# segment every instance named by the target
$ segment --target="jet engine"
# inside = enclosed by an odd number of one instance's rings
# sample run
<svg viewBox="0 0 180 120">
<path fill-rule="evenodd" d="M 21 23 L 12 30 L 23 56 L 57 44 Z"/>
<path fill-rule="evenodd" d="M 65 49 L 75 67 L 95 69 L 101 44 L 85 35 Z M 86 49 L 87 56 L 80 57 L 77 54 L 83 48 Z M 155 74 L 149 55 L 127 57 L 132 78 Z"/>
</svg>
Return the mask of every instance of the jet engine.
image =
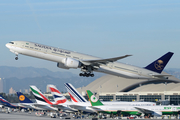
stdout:
<svg viewBox="0 0 180 120">
<path fill-rule="evenodd" d="M 64 65 L 64 63 L 57 63 L 57 67 L 64 69 L 70 69 Z"/>
<path fill-rule="evenodd" d="M 74 68 L 75 69 L 81 67 L 81 65 L 82 65 L 80 61 L 70 58 L 66 58 L 62 60 L 62 63 L 58 63 L 57 66 L 57 67 L 65 69 Z"/>
</svg>

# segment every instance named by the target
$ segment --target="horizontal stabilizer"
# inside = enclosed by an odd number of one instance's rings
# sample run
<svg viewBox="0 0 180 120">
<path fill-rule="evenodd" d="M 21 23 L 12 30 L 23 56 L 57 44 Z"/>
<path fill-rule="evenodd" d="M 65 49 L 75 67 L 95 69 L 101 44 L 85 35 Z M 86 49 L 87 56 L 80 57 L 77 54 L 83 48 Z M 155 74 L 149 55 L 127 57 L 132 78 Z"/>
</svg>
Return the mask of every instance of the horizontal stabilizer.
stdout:
<svg viewBox="0 0 180 120">
<path fill-rule="evenodd" d="M 166 74 L 168 75 L 164 74 L 160 74 L 158 75 L 153 75 L 151 76 L 158 77 L 162 77 L 171 76 L 173 75 L 170 75 Z"/>
</svg>

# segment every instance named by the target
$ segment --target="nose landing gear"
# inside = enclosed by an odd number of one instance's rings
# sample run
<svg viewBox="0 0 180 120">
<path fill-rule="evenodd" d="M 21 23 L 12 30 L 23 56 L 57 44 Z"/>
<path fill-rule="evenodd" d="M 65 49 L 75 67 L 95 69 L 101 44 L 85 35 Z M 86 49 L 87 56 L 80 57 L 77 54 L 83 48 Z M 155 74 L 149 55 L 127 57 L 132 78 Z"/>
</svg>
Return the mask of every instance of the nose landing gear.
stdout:
<svg viewBox="0 0 180 120">
<path fill-rule="evenodd" d="M 15 60 L 18 60 L 18 55 L 16 55 Z"/>
</svg>

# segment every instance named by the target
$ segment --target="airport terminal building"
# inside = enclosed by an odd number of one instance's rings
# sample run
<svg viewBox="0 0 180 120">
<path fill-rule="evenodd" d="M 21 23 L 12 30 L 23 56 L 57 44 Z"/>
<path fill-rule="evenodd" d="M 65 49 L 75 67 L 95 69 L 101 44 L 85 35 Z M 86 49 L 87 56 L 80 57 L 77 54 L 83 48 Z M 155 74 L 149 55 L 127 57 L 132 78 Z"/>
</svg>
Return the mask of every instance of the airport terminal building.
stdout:
<svg viewBox="0 0 180 120">
<path fill-rule="evenodd" d="M 166 105 L 170 104 L 171 105 L 176 105 L 180 104 L 180 80 L 176 78 L 173 76 L 169 77 L 169 79 L 165 80 L 157 80 L 137 79 L 129 79 L 121 77 L 118 77 L 110 75 L 106 75 L 94 81 L 85 87 L 78 88 L 78 91 L 84 96 L 88 99 L 86 94 L 86 90 L 91 90 L 100 100 L 105 101 L 139 101 L 156 102 L 157 104 Z M 163 74 L 168 74 L 164 72 L 163 72 Z M 65 97 L 69 98 L 71 97 L 67 96 Z"/>
</svg>

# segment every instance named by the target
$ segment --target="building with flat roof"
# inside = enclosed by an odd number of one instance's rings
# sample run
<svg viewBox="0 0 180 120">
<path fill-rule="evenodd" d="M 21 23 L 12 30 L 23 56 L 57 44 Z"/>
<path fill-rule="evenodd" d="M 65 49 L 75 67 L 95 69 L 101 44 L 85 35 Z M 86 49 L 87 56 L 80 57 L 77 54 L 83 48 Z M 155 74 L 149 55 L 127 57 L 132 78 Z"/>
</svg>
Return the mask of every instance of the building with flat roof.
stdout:
<svg viewBox="0 0 180 120">
<path fill-rule="evenodd" d="M 100 100 L 105 101 L 143 101 L 156 102 L 160 104 L 176 104 L 174 105 L 180 104 L 180 80 L 174 77 L 175 76 L 171 76 L 166 80 L 157 80 L 137 79 L 129 79 L 121 77 L 118 77 L 110 75 L 106 75 L 94 81 L 85 87 L 82 87 L 77 89 L 81 94 L 87 98 L 86 94 L 86 90 L 91 90 Z M 168 74 L 164 72 L 163 72 L 162 74 Z"/>
</svg>

